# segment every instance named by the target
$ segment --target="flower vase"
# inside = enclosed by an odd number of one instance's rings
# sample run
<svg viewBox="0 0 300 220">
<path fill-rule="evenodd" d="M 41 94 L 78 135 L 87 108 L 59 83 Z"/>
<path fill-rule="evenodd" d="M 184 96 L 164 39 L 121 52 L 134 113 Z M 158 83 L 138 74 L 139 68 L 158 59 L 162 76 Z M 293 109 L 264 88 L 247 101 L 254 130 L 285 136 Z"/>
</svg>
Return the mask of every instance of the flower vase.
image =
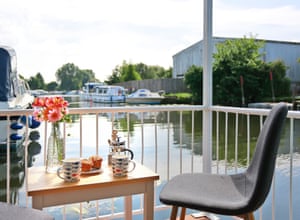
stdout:
<svg viewBox="0 0 300 220">
<path fill-rule="evenodd" d="M 55 122 L 51 124 L 51 130 L 50 135 L 48 139 L 47 151 L 46 162 L 46 172 L 51 173 L 56 173 L 58 168 L 62 165 L 62 160 L 63 160 L 65 156 L 64 141 L 62 134 L 60 130 L 60 124 L 62 123 L 56 122 Z"/>
</svg>

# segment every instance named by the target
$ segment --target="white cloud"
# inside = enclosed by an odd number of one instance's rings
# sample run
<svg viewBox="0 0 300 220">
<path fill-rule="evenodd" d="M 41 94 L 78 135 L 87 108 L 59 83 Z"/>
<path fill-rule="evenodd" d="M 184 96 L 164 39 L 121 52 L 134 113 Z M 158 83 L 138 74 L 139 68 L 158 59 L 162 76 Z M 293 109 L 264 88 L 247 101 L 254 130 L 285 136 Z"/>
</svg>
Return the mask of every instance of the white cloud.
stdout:
<svg viewBox="0 0 300 220">
<path fill-rule="evenodd" d="M 300 23 L 299 17 L 300 9 L 290 5 L 282 6 L 277 6 L 273 4 L 268 7 L 269 8 L 264 7 L 260 8 L 259 5 L 255 7 L 232 7 L 225 5 L 219 4 L 215 10 L 214 17 L 214 25 L 215 35 L 222 36 L 226 36 L 239 37 L 245 35 L 249 36 L 249 32 L 255 35 L 259 38 L 274 40 L 299 41 L 300 37 L 300 32 L 298 31 Z"/>
<path fill-rule="evenodd" d="M 48 82 L 55 79 L 54 75 L 57 69 L 66 63 L 71 62 L 83 69 L 92 69 L 96 74 L 97 79 L 105 80 L 115 66 L 122 64 L 123 59 L 134 63 L 142 62 L 148 65 L 159 65 L 167 68 L 172 65 L 172 55 L 202 39 L 203 23 L 203 1 L 193 0 L 111 0 L 107 1 L 95 0 L 47 0 L 43 1 L 35 0 L 12 0 L 2 2 L 0 9 L 0 44 L 10 45 L 17 51 L 19 73 L 28 78 L 40 72 Z M 299 40 L 300 36 L 298 19 L 299 9 L 291 6 L 249 7 L 234 5 L 224 1 L 214 0 L 214 34 L 218 36 L 239 37 L 252 33 L 257 34 L 259 38 L 265 38 L 277 40 Z"/>
<path fill-rule="evenodd" d="M 83 1 L 77 0 L 69 1 L 65 0 L 43 1 L 28 0 L 24 1 L 12 0 L 1 6 L 0 12 L 7 12 L 1 19 L 4 23 L 1 27 L 9 27 L 9 29 L 0 29 L 2 37 L 0 41 L 15 48 L 18 56 L 19 72 L 26 77 L 41 72 L 47 81 L 53 80 L 55 71 L 65 63 L 72 62 L 82 68 L 92 69 L 100 79 L 104 80 L 111 72 L 113 68 L 124 60 L 135 62 L 143 62 L 149 65 L 160 65 L 166 67 L 172 66 L 172 56 L 176 51 L 176 41 L 185 41 L 185 37 L 181 37 L 182 29 L 186 30 L 198 23 L 195 7 L 189 7 L 189 4 L 201 6 L 196 0 L 186 1 L 167 0 L 163 1 L 157 0 L 148 1 L 134 0 L 125 1 L 121 0 L 100 1 L 94 0 Z M 198 40 L 198 35 L 193 40 Z M 182 32 L 182 36 L 187 34 Z"/>
</svg>

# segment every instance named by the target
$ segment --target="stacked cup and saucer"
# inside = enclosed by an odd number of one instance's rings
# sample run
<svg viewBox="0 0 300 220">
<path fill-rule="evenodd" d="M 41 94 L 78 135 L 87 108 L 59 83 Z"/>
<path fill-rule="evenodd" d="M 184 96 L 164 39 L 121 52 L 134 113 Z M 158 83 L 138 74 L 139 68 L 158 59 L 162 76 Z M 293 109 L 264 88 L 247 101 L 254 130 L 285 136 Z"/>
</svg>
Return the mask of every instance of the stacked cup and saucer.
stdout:
<svg viewBox="0 0 300 220">
<path fill-rule="evenodd" d="M 58 168 L 57 172 L 57 176 L 64 180 L 66 182 L 76 182 L 80 180 L 81 166 L 81 162 L 80 158 L 67 158 L 69 159 L 65 159 L 61 162 L 63 162 L 62 167 Z"/>
</svg>

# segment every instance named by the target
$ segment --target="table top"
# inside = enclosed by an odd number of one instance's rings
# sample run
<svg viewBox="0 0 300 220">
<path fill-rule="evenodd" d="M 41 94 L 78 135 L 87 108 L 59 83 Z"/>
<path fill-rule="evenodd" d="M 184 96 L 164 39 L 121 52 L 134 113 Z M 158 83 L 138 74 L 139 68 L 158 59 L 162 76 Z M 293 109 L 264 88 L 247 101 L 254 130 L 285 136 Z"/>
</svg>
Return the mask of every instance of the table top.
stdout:
<svg viewBox="0 0 300 220">
<path fill-rule="evenodd" d="M 47 193 L 56 193 L 62 191 L 86 189 L 91 188 L 98 187 L 102 187 L 116 185 L 121 185 L 140 182 L 145 182 L 154 181 L 159 179 L 159 175 L 154 172 L 141 164 L 136 162 L 136 166 L 134 171 L 130 172 L 126 177 L 113 177 L 111 166 L 105 166 L 103 165 L 101 173 L 94 174 L 90 175 L 81 175 L 80 181 L 76 182 L 65 182 L 54 173 L 46 173 L 44 166 L 34 167 L 28 168 L 28 195 L 31 196 Z"/>
</svg>

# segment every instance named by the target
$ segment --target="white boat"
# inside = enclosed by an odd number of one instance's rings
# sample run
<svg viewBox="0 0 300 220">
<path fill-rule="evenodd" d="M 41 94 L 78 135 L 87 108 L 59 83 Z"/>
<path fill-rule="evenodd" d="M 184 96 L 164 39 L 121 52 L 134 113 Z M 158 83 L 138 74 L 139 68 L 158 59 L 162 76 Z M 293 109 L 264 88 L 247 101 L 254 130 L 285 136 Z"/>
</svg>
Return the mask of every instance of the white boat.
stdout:
<svg viewBox="0 0 300 220">
<path fill-rule="evenodd" d="M 138 90 L 128 95 L 126 99 L 127 103 L 132 104 L 160 104 L 164 97 L 157 92 L 151 92 L 150 90 L 146 89 L 138 89 Z"/>
<path fill-rule="evenodd" d="M 19 78 L 17 74 L 16 63 L 16 55 L 15 51 L 11 48 L 6 46 L 0 46 L 0 74 L 1 78 L 0 85 L 0 109 L 13 109 L 18 108 L 20 109 L 29 107 L 33 101 L 34 97 L 30 93 L 29 87 L 24 81 Z"/>
<path fill-rule="evenodd" d="M 82 89 L 82 93 L 80 95 L 81 100 L 86 101 L 92 101 L 92 93 L 94 93 L 96 85 L 97 86 L 101 86 L 105 85 L 104 83 L 94 82 L 87 82 L 89 83 L 85 83 L 83 88 Z"/>
<path fill-rule="evenodd" d="M 83 100 L 96 102 L 97 103 L 121 103 L 126 101 L 126 93 L 124 87 L 119 86 L 105 85 L 102 83 L 86 83 L 82 93 L 81 96 Z"/>
<path fill-rule="evenodd" d="M 30 93 L 29 89 L 25 82 L 19 78 L 17 74 L 16 61 L 16 55 L 15 51 L 11 48 L 6 46 L 0 46 L 0 75 L 1 79 L 0 84 L 0 110 L 15 109 L 25 109 L 30 107 L 32 102 L 33 102 L 34 98 Z M 12 149 L 10 150 L 16 150 L 17 146 L 24 140 L 26 117 L 22 121 L 22 116 L 16 115 L 18 116 L 11 116 L 9 119 L 5 116 L 0 116 L 0 152 L 6 152 L 7 138 L 9 136 Z M 10 130 L 6 129 L 9 125 Z M 30 120 L 30 125 L 32 122 Z"/>
<path fill-rule="evenodd" d="M 95 91 L 96 92 L 92 93 L 92 100 L 93 102 L 104 103 L 118 103 L 125 102 L 126 98 L 125 90 L 123 87 L 119 86 L 112 86 L 106 85 L 108 86 L 99 86 L 95 87 Z"/>
</svg>

